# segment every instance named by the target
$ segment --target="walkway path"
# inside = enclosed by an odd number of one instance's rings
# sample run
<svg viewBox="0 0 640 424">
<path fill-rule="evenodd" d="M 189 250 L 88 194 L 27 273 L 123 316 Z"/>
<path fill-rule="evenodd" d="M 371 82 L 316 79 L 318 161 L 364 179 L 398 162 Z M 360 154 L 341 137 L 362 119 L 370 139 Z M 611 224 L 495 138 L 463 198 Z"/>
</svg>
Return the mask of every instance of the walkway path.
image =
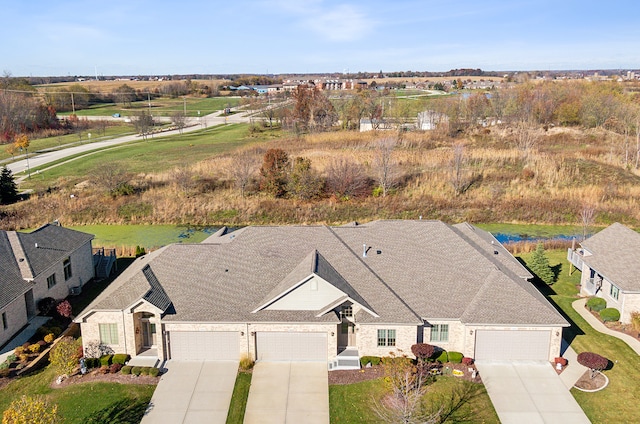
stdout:
<svg viewBox="0 0 640 424">
<path fill-rule="evenodd" d="M 609 329 L 586 309 L 585 306 L 587 298 L 581 298 L 572 303 L 573 308 L 586 320 L 589 325 L 593 327 L 596 331 L 615 337 L 622 340 L 634 350 L 640 356 L 640 341 L 633 337 L 623 333 Z"/>
</svg>

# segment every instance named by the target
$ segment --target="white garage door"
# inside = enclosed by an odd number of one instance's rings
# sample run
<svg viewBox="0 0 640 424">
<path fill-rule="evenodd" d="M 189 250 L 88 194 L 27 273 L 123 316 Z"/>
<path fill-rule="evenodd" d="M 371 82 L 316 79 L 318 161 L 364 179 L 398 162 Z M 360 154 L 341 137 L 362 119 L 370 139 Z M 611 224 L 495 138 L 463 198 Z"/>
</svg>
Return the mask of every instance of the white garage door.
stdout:
<svg viewBox="0 0 640 424">
<path fill-rule="evenodd" d="M 171 359 L 180 360 L 239 360 L 239 334 L 236 332 L 217 332 L 195 331 L 169 331 L 169 347 L 171 355 Z"/>
<path fill-rule="evenodd" d="M 327 361 L 327 333 L 304 333 L 300 332 L 296 333 L 286 332 L 258 332 L 256 335 L 256 341 L 257 359 L 264 361 Z"/>
<path fill-rule="evenodd" d="M 551 331 L 487 330 L 476 330 L 475 360 L 548 360 L 550 343 Z"/>
</svg>

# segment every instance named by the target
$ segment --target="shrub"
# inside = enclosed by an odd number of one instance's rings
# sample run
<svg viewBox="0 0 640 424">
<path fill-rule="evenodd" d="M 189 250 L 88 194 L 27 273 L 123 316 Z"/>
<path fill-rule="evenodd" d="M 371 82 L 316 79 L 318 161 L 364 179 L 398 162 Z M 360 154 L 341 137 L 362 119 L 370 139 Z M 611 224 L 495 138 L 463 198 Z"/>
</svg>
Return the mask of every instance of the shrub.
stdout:
<svg viewBox="0 0 640 424">
<path fill-rule="evenodd" d="M 612 322 L 619 321 L 620 317 L 620 312 L 615 308 L 605 308 L 600 311 L 600 317 L 603 321 L 604 322 Z"/>
<path fill-rule="evenodd" d="M 64 337 L 50 350 L 49 360 L 53 368 L 61 375 L 70 375 L 74 370 L 78 363 L 79 357 L 77 351 L 78 342 L 71 337 Z"/>
<path fill-rule="evenodd" d="M 17 356 L 19 356 L 24 353 L 25 349 L 24 347 L 20 346 L 19 346 L 15 348 L 14 353 Z"/>
<path fill-rule="evenodd" d="M 133 367 L 131 370 L 131 374 L 136 375 L 134 376 L 139 376 L 141 373 L 141 367 Z"/>
<path fill-rule="evenodd" d="M 57 304 L 56 309 L 59 315 L 66 318 L 70 318 L 72 314 L 72 308 L 70 303 L 66 300 L 63 301 Z"/>
<path fill-rule="evenodd" d="M 373 366 L 379 365 L 381 361 L 381 358 L 376 356 L 364 356 L 360 358 L 361 367 L 365 367 L 369 362 Z"/>
<path fill-rule="evenodd" d="M 586 307 L 591 311 L 598 312 L 606 308 L 606 300 L 602 298 L 596 297 L 592 297 L 588 299 L 586 303 Z"/>
<path fill-rule="evenodd" d="M 41 348 L 41 347 L 39 344 L 35 343 L 36 344 L 31 344 L 29 347 L 29 351 L 32 353 L 39 353 Z"/>
<path fill-rule="evenodd" d="M 543 243 L 538 243 L 537 247 L 532 256 L 530 264 L 530 267 L 533 272 L 540 280 L 549 285 L 554 283 L 555 276 L 553 271 L 550 266 L 549 261 L 545 253 L 544 247 Z"/>
<path fill-rule="evenodd" d="M 423 343 L 418 343 L 411 346 L 411 350 L 418 360 L 425 360 L 433 355 L 435 351 L 435 347 L 429 344 Z"/>
<path fill-rule="evenodd" d="M 60 327 L 55 326 L 51 327 L 47 330 L 54 334 L 55 337 L 58 337 L 61 333 L 62 335 L 62 330 Z"/>
<path fill-rule="evenodd" d="M 446 350 L 442 350 L 438 355 L 434 357 L 435 361 L 436 361 L 440 363 L 445 363 L 449 361 L 448 354 Z"/>
<path fill-rule="evenodd" d="M 56 301 L 54 298 L 50 297 L 45 297 L 37 302 L 37 306 L 42 315 L 48 316 L 53 309 L 56 305 Z"/>
<path fill-rule="evenodd" d="M 14 354 L 10 354 L 6 359 L 7 362 L 13 362 L 17 360 L 17 356 Z"/>
<path fill-rule="evenodd" d="M 159 374 L 161 369 L 153 367 L 149 369 L 149 375 L 153 377 L 157 377 Z"/>
<path fill-rule="evenodd" d="M 381 361 L 381 357 L 375 356 L 371 356 L 370 359 L 371 364 L 374 366 L 375 366 L 379 365 Z"/>
<path fill-rule="evenodd" d="M 577 355 L 577 362 L 586 367 L 591 369 L 591 378 L 594 378 L 596 374 L 596 371 L 600 371 L 605 369 L 608 365 L 608 359 L 602 356 L 592 352 L 583 352 Z"/>
<path fill-rule="evenodd" d="M 100 359 L 98 358 L 85 358 L 85 366 L 89 369 L 96 368 L 100 366 Z"/>
<path fill-rule="evenodd" d="M 10 374 L 12 370 L 9 368 L 5 368 L 7 369 L 0 369 L 0 378 L 4 378 L 9 377 Z"/>
<path fill-rule="evenodd" d="M 144 367 L 140 367 L 140 375 L 149 375 L 149 373 L 150 367 L 142 366 Z"/>
<path fill-rule="evenodd" d="M 640 312 L 635 311 L 631 313 L 631 322 L 632 326 L 636 331 L 640 332 Z"/>
<path fill-rule="evenodd" d="M 105 365 L 104 365 L 100 367 L 98 371 L 101 374 L 105 374 L 109 373 L 110 369 L 109 366 Z"/>
<path fill-rule="evenodd" d="M 49 333 L 45 335 L 43 339 L 46 343 L 52 343 L 55 339 L 55 335 L 53 333 Z"/>
<path fill-rule="evenodd" d="M 248 356 L 243 355 L 240 360 L 239 366 L 241 370 L 246 371 L 253 368 L 254 364 L 254 361 L 247 357 Z"/>
<path fill-rule="evenodd" d="M 23 353 L 19 355 L 18 354 L 18 358 L 20 362 L 27 362 L 29 357 L 28 354 Z"/>
<path fill-rule="evenodd" d="M 473 364 L 474 362 L 473 358 L 467 357 L 463 357 L 462 360 L 462 364 L 466 365 L 464 366 L 469 366 Z"/>
<path fill-rule="evenodd" d="M 37 343 L 41 348 L 45 347 L 48 343 L 43 340 L 38 341 Z"/>
<path fill-rule="evenodd" d="M 108 354 L 109 355 L 104 355 L 101 357 L 100 358 L 100 364 L 103 366 L 108 366 L 112 364 L 112 359 L 114 355 Z"/>
<path fill-rule="evenodd" d="M 125 375 L 129 375 L 131 374 L 132 366 L 131 366 L 126 365 L 121 368 L 121 374 Z"/>
<path fill-rule="evenodd" d="M 110 373 L 116 373 L 120 371 L 122 369 L 123 365 L 118 363 L 113 363 L 109 368 Z"/>
<path fill-rule="evenodd" d="M 448 355 L 449 362 L 454 363 L 461 363 L 463 358 L 463 354 L 459 352 L 449 352 Z"/>
<path fill-rule="evenodd" d="M 112 364 L 116 364 L 125 365 L 127 361 L 131 360 L 130 359 L 130 355 L 126 354 L 114 354 L 111 361 Z"/>
<path fill-rule="evenodd" d="M 36 423 L 49 424 L 62 423 L 62 418 L 58 415 L 58 405 L 50 405 L 48 401 L 42 396 L 37 396 L 31 397 L 24 395 L 19 399 L 14 400 L 4 412 L 2 416 L 2 424 Z"/>
<path fill-rule="evenodd" d="M 24 350 L 24 351 L 28 351 L 30 346 L 31 346 L 31 343 L 30 342 L 26 342 L 22 344 L 22 346 Z"/>
<path fill-rule="evenodd" d="M 7 359 L 7 361 L 0 363 L 0 370 L 7 369 L 10 367 L 10 363 Z"/>
</svg>

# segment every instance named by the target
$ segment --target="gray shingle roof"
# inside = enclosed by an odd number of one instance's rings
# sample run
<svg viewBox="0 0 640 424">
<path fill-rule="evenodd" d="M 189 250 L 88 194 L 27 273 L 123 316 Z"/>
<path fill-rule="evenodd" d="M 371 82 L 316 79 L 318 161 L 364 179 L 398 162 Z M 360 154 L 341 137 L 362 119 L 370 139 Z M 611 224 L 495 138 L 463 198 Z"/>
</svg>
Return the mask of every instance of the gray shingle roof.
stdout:
<svg viewBox="0 0 640 424">
<path fill-rule="evenodd" d="M 33 287 L 33 284 L 26 281 L 22 278 L 19 268 L 12 251 L 7 235 L 5 231 L 0 231 L 0 308 L 4 307 Z"/>
<path fill-rule="evenodd" d="M 582 247 L 592 254 L 581 257 L 586 264 L 608 280 L 624 291 L 640 291 L 640 234 L 633 230 L 619 223 L 614 223 L 581 243 Z"/>
<path fill-rule="evenodd" d="M 350 297 L 376 313 L 377 317 L 365 312 L 357 315 L 359 322 L 420 324 L 423 319 L 461 319 L 475 323 L 533 325 L 567 325 L 565 321 L 528 282 L 516 275 L 517 267 L 512 257 L 498 260 L 487 253 L 485 236 L 472 234 L 466 237 L 467 232 L 436 221 L 377 221 L 369 224 L 344 227 L 308 226 L 272 227 L 247 227 L 238 232 L 209 237 L 205 243 L 171 245 L 138 260 L 78 317 L 93 309 L 121 309 L 129 306 L 149 290 L 150 284 L 142 271 L 147 264 L 174 308 L 162 318 L 168 321 L 227 322 L 339 322 L 338 317 L 332 312 L 316 317 L 321 311 L 254 311 L 313 273 L 337 287 Z M 370 248 L 366 257 L 361 256 L 363 242 Z"/>
</svg>

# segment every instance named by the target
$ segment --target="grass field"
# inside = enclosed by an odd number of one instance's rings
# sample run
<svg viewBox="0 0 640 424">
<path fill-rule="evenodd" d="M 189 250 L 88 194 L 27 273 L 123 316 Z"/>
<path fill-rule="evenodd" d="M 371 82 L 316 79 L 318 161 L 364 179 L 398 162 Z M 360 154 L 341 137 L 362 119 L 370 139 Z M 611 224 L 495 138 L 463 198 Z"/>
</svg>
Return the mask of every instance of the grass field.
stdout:
<svg viewBox="0 0 640 424">
<path fill-rule="evenodd" d="M 188 97 L 183 98 L 164 98 L 150 99 L 151 107 L 147 100 L 132 102 L 130 106 L 124 106 L 120 104 L 110 103 L 97 104 L 85 109 L 77 110 L 76 115 L 81 117 L 84 116 L 111 116 L 117 112 L 123 117 L 131 116 L 142 111 L 149 112 L 154 116 L 163 116 L 167 117 L 176 112 L 184 111 L 186 105 L 186 115 L 190 117 L 204 116 L 227 107 L 233 107 L 237 106 L 240 98 L 230 97 L 198 98 Z M 71 115 L 69 112 L 58 114 L 61 116 Z"/>
<path fill-rule="evenodd" d="M 68 88 L 69 86 L 78 84 L 92 91 L 103 92 L 110 92 L 119 87 L 125 84 L 137 90 L 145 91 L 147 90 L 152 91 L 163 86 L 183 82 L 179 80 L 175 81 L 171 80 L 159 81 L 109 80 L 102 80 L 98 81 L 94 80 L 89 80 L 85 81 L 64 82 L 37 86 L 38 90 L 56 88 Z M 228 83 L 228 80 L 216 79 L 208 79 L 204 80 L 191 80 L 203 85 L 222 85 Z"/>
<path fill-rule="evenodd" d="M 57 404 L 59 413 L 65 424 L 104 423 L 139 423 L 155 388 L 153 385 L 125 385 L 117 383 L 92 383 L 78 384 L 62 388 L 53 388 L 49 386 L 56 379 L 56 373 L 52 368 L 48 367 L 28 376 L 13 381 L 0 391 L 0 411 L 4 411 L 12 401 L 23 395 L 42 395 L 52 404 Z"/>
<path fill-rule="evenodd" d="M 578 352 L 589 351 L 597 353 L 609 359 L 613 364 L 612 368 L 604 372 L 610 380 L 608 387 L 601 391 L 593 393 L 587 393 L 572 389 L 572 393 L 593 424 L 640 422 L 640 408 L 638 408 L 638 399 L 640 399 L 640 357 L 622 341 L 595 331 L 573 308 L 571 304 L 576 300 L 578 291 L 576 287 L 580 280 L 580 272 L 575 271 L 569 276 L 569 265 L 566 259 L 566 251 L 547 251 L 551 266 L 561 265 L 560 271 L 557 282 L 550 287 L 542 289 L 559 308 L 572 325 L 569 329 L 564 329 L 564 338 L 570 341 L 572 348 Z M 531 255 L 521 255 L 525 262 L 530 259 Z"/>
<path fill-rule="evenodd" d="M 154 138 L 129 144 L 120 145 L 106 150 L 84 156 L 82 158 L 40 173 L 23 184 L 23 188 L 36 187 L 46 187 L 52 184 L 59 178 L 63 177 L 67 180 L 74 179 L 91 178 L 92 171 L 104 163 L 119 163 L 130 173 L 155 172 L 170 169 L 177 166 L 184 166 L 191 163 L 209 158 L 214 155 L 229 151 L 256 140 L 247 137 L 247 126 L 240 124 L 234 125 L 210 127 L 206 129 L 168 137 Z M 45 168 L 52 165 L 48 164 Z"/>
</svg>

